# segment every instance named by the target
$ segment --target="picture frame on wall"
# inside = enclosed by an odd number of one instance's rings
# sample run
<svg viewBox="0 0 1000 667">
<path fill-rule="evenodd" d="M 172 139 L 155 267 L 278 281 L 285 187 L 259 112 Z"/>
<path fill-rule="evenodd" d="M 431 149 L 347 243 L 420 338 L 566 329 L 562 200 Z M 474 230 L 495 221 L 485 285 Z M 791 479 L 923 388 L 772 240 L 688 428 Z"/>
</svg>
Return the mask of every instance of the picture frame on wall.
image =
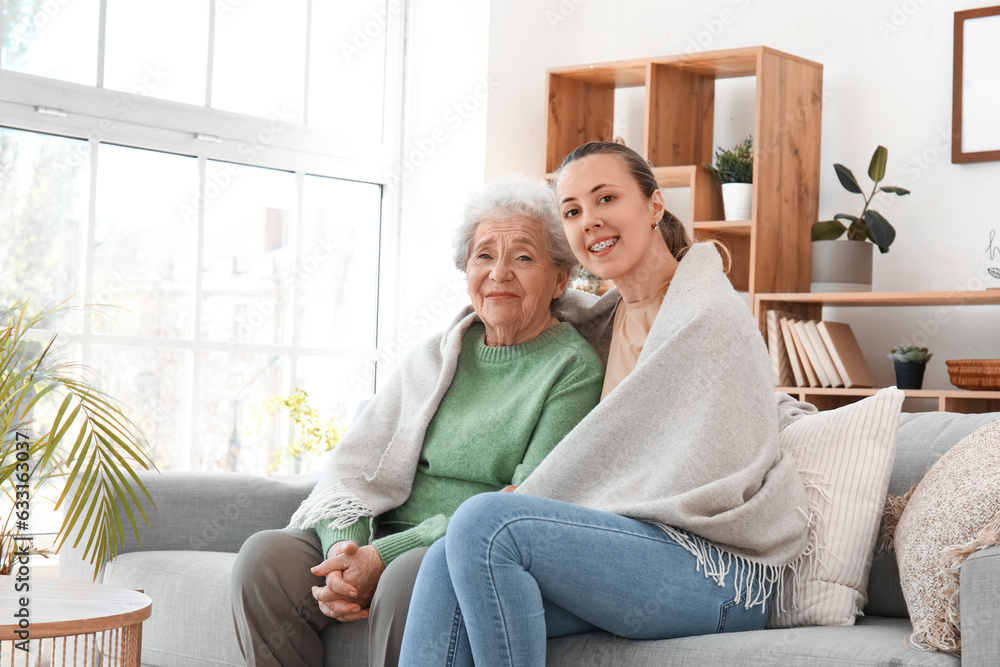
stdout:
<svg viewBox="0 0 1000 667">
<path fill-rule="evenodd" d="M 953 92 L 953 126 L 952 163 L 965 163 L 1000 161 L 1000 6 L 995 6 L 955 12 L 954 27 Z"/>
</svg>

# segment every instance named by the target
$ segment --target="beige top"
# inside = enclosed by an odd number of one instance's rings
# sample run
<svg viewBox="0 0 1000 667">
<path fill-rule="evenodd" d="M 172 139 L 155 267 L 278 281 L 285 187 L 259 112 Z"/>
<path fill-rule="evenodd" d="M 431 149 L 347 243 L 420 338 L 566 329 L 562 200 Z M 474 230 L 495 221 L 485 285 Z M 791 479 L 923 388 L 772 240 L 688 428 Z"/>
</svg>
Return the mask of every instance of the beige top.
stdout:
<svg viewBox="0 0 1000 667">
<path fill-rule="evenodd" d="M 613 325 L 613 330 L 601 400 L 605 398 L 634 368 L 670 283 L 668 279 L 653 297 L 628 305 L 623 299 L 616 312 Z"/>
</svg>

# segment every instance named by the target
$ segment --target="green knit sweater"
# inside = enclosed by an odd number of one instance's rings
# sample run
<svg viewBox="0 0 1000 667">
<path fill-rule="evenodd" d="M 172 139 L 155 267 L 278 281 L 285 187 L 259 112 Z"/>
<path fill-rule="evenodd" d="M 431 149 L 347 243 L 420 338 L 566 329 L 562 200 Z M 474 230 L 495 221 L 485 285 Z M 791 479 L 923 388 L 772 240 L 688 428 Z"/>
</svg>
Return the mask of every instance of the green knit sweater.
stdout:
<svg viewBox="0 0 1000 667">
<path fill-rule="evenodd" d="M 464 500 L 479 493 L 499 490 L 510 484 L 519 485 L 558 443 L 599 401 L 603 380 L 603 368 L 595 353 L 570 323 L 559 323 L 525 344 L 503 347 L 485 346 L 485 326 L 477 322 L 464 337 L 455 377 L 428 427 L 409 498 L 404 504 L 376 518 L 376 525 L 392 533 L 373 541 L 385 565 L 412 548 L 428 546 L 444 535 L 450 516 Z M 330 529 L 328 519 L 315 526 L 325 555 L 337 541 L 352 540 L 363 546 L 369 543 L 369 522 L 362 520 L 344 529 Z"/>
</svg>

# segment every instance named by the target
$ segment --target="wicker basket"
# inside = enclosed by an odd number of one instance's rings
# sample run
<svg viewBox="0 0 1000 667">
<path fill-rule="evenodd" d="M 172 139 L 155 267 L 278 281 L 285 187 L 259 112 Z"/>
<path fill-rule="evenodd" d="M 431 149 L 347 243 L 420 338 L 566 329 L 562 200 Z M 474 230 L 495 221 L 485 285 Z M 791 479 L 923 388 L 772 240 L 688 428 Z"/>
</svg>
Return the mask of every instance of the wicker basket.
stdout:
<svg viewBox="0 0 1000 667">
<path fill-rule="evenodd" d="M 973 390 L 1000 390 L 1000 359 L 965 359 L 963 360 L 950 360 L 946 361 L 952 384 L 962 389 Z"/>
</svg>

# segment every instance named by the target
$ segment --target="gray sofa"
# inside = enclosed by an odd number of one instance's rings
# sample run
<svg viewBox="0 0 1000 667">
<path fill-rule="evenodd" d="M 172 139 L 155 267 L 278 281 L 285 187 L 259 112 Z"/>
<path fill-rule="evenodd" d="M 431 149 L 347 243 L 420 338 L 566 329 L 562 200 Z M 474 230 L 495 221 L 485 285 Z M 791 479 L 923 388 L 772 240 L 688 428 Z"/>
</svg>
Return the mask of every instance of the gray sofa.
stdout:
<svg viewBox="0 0 1000 667">
<path fill-rule="evenodd" d="M 242 542 L 255 531 L 284 526 L 317 477 L 267 478 L 236 474 L 167 473 L 143 478 L 159 507 L 151 516 L 151 526 L 140 531 L 141 545 L 132 538 L 113 562 L 104 566 L 99 579 L 113 585 L 143 589 L 153 600 L 152 617 L 144 623 L 142 664 L 176 667 L 242 665 L 229 608 L 229 570 Z M 962 660 L 945 654 L 915 651 L 903 645 L 910 627 L 893 554 L 875 553 L 868 587 L 869 601 L 856 625 L 846 627 L 810 627 L 704 636 L 658 641 L 633 641 L 602 633 L 550 640 L 548 664 L 570 667 L 619 665 L 740 667 L 753 665 L 828 667 L 909 665 L 994 667 L 1000 662 L 1000 546 L 978 552 L 967 561 L 961 572 L 961 607 L 964 653 Z M 940 455 L 966 435 L 1000 414 L 964 415 L 945 413 L 902 414 L 897 451 L 889 492 L 895 495 L 905 492 Z M 366 623 L 358 622 L 327 628 L 324 638 L 327 648 L 326 667 L 366 665 Z M 93 566 L 79 560 L 80 554 L 67 547 L 59 558 L 61 577 L 90 580 Z"/>
</svg>

